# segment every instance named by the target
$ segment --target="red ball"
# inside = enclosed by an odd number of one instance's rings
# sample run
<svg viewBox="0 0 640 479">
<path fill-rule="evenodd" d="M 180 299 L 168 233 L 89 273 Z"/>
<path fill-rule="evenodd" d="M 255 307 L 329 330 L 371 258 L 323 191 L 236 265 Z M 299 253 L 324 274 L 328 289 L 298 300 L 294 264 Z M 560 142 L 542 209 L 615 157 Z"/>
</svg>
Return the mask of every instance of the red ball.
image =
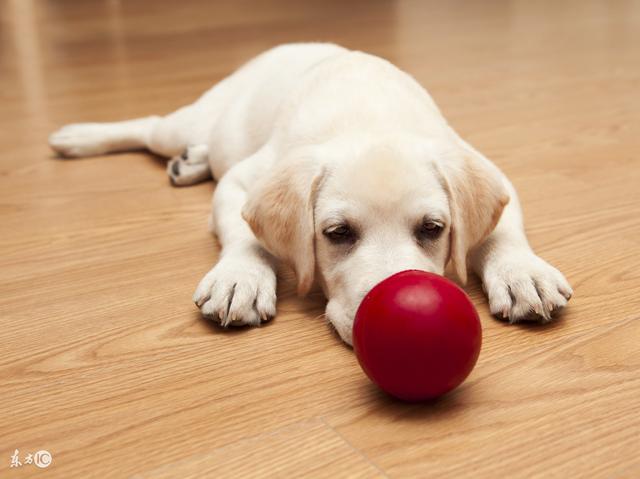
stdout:
<svg viewBox="0 0 640 479">
<path fill-rule="evenodd" d="M 481 324 L 474 306 L 464 291 L 451 281 L 441 276 L 417 270 L 409 270 L 392 275 L 378 284 L 365 296 L 356 313 L 353 330 L 353 346 L 360 365 L 371 380 L 388 393 L 403 400 L 416 401 L 437 397 L 455 388 L 465 380 L 475 365 L 479 355 L 482 338 Z"/>
</svg>

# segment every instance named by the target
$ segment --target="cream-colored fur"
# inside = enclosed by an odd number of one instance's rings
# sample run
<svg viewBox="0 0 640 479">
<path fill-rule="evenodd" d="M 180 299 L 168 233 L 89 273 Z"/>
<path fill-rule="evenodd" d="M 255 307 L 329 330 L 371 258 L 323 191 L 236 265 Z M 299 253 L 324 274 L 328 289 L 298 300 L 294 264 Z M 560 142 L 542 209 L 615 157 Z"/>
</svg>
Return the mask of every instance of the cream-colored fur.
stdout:
<svg viewBox="0 0 640 479">
<path fill-rule="evenodd" d="M 396 272 L 412 268 L 443 274 L 449 262 L 462 283 L 466 281 L 468 265 L 482 278 L 492 312 L 514 322 L 522 320 L 549 321 L 553 312 L 563 307 L 573 292 L 561 273 L 533 253 L 526 240 L 517 195 L 510 182 L 491 162 L 464 141 L 449 126 L 430 96 L 414 79 L 383 59 L 330 44 L 291 44 L 266 51 L 210 90 L 194 103 L 164 117 L 151 117 L 115 123 L 68 125 L 50 137 L 51 147 L 64 156 L 81 156 L 144 147 L 171 158 L 167 170 L 174 185 L 192 184 L 213 176 L 217 181 L 210 224 L 224 246 L 219 260 L 198 286 L 193 298 L 203 314 L 225 325 L 257 324 L 275 315 L 276 267 L 281 259 L 296 272 L 299 293 L 305 294 L 317 279 L 328 299 L 326 315 L 345 342 L 351 343 L 352 322 L 359 302 L 375 283 Z"/>
</svg>

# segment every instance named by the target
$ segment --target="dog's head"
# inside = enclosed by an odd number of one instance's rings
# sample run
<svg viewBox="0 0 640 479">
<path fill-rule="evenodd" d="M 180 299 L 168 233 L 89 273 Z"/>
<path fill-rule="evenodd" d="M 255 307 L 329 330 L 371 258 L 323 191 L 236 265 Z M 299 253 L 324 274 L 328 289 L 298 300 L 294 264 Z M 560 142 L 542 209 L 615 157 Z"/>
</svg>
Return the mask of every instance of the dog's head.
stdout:
<svg viewBox="0 0 640 479">
<path fill-rule="evenodd" d="M 353 319 L 361 299 L 379 281 L 401 270 L 417 269 L 443 274 L 446 264 L 451 262 L 460 280 L 466 281 L 467 253 L 493 230 L 509 198 L 499 173 L 492 165 L 461 145 L 443 148 L 427 142 L 402 138 L 368 143 L 337 141 L 299 152 L 289 152 L 251 192 L 242 215 L 268 251 L 291 265 L 296 273 L 300 295 L 308 292 L 317 276 L 328 298 L 327 317 L 345 341 L 351 345 Z"/>
</svg>

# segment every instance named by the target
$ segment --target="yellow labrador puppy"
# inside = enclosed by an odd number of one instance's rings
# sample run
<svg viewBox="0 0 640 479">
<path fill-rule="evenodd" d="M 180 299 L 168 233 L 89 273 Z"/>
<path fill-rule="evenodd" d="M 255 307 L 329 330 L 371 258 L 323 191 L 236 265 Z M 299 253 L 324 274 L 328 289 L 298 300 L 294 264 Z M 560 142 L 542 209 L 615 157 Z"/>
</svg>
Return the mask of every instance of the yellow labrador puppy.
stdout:
<svg viewBox="0 0 640 479">
<path fill-rule="evenodd" d="M 485 157 L 460 138 L 448 124 L 427 92 L 410 76 L 383 59 L 330 44 L 291 44 L 268 50 L 213 87 L 194 103 L 164 117 L 151 117 L 114 123 L 86 123 L 66 126 L 49 137 L 52 148 L 64 156 L 84 156 L 145 147 L 169 158 L 168 173 L 174 185 L 188 185 L 213 177 L 219 182 L 214 194 L 210 227 L 216 232 L 223 247 L 219 261 L 202 279 L 193 298 L 203 315 L 226 325 L 256 325 L 276 314 L 276 267 L 280 259 L 294 267 L 300 294 L 306 294 L 317 277 L 328 299 L 326 315 L 344 341 L 351 344 L 354 314 L 365 293 L 381 279 L 404 269 L 418 269 L 442 274 L 450 261 L 461 282 L 466 281 L 469 266 L 482 278 L 492 313 L 514 322 L 525 320 L 550 321 L 553 312 L 564 306 L 573 291 L 561 273 L 532 252 L 526 238 L 516 192 L 506 177 Z"/>
</svg>

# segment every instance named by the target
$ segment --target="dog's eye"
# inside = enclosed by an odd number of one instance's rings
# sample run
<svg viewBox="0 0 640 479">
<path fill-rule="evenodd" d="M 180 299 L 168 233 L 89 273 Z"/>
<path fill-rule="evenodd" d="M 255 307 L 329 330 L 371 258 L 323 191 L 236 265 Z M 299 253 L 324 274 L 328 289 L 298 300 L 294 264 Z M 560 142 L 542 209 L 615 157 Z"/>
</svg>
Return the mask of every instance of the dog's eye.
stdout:
<svg viewBox="0 0 640 479">
<path fill-rule="evenodd" d="M 443 229 L 443 225 L 436 221 L 430 220 L 426 220 L 417 228 L 416 233 L 417 238 L 422 241 L 427 240 L 431 240 L 435 239 L 440 236 Z"/>
<path fill-rule="evenodd" d="M 335 244 L 345 244 L 352 243 L 356 240 L 356 235 L 350 226 L 346 224 L 340 224 L 342 225 L 333 226 L 328 228 L 323 231 L 323 235 L 330 241 Z"/>
</svg>

